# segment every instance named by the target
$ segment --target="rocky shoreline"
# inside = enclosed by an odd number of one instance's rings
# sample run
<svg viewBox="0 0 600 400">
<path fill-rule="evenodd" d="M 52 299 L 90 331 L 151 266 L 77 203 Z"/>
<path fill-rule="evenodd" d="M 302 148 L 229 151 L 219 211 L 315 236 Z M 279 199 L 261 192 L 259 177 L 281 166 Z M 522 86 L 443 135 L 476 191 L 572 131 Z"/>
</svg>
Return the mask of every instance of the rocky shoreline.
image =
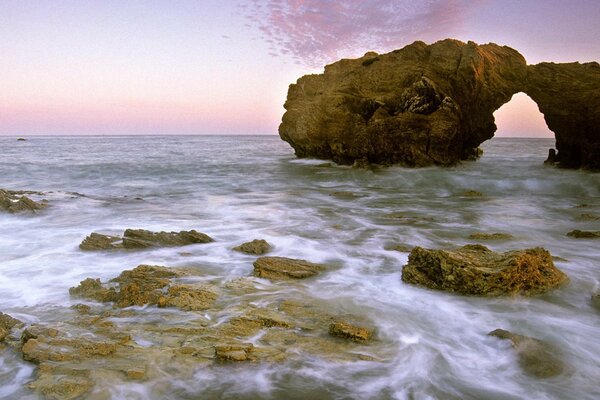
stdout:
<svg viewBox="0 0 600 400">
<path fill-rule="evenodd" d="M 332 304 L 305 296 L 301 299 L 276 296 L 277 288 L 307 284 L 323 275 L 339 273 L 330 266 L 299 259 L 263 255 L 274 250 L 265 239 L 254 239 L 227 250 L 254 257 L 252 275 L 226 281 L 207 279 L 191 268 L 141 264 L 105 282 L 91 276 L 68 290 L 71 298 L 79 303 L 62 312 L 71 317 L 57 321 L 41 321 L 27 324 L 0 312 L 0 343 L 38 367 L 29 387 L 36 393 L 50 399 L 82 399 L 105 380 L 143 382 L 161 374 L 157 365 L 168 364 L 172 374 L 186 376 L 191 365 L 222 366 L 229 363 L 276 363 L 308 355 L 330 360 L 380 362 L 388 358 L 380 345 L 386 339 L 378 335 L 376 326 L 367 315 L 347 315 Z M 388 250 L 409 252 L 408 263 L 402 267 L 401 281 L 430 289 L 447 291 L 458 295 L 481 296 L 535 296 L 568 284 L 568 276 L 554 266 L 553 258 L 546 249 L 536 248 L 497 253 L 480 244 L 472 244 L 455 249 L 429 249 L 406 245 L 389 246 Z M 90 234 L 78 245 L 81 251 L 105 252 L 196 245 L 217 242 L 210 236 L 195 230 L 175 232 L 154 232 L 142 229 L 125 229 L 122 235 Z M 498 329 L 488 333 L 499 340 L 509 340 L 522 370 L 533 378 L 545 379 L 562 374 L 569 368 L 552 345 L 538 339 Z M 509 234 L 477 232 L 468 237 L 473 240 L 504 241 L 514 238 Z M 591 305 L 600 309 L 600 293 L 591 296 Z M 275 292 L 263 289 L 263 279 L 275 284 Z M 11 204 L 17 204 L 16 192 L 0 191 L 10 197 Z M 568 233 L 573 238 L 591 238 L 595 236 Z M 39 207 L 26 211 L 37 212 L 47 207 L 44 201 Z"/>
</svg>

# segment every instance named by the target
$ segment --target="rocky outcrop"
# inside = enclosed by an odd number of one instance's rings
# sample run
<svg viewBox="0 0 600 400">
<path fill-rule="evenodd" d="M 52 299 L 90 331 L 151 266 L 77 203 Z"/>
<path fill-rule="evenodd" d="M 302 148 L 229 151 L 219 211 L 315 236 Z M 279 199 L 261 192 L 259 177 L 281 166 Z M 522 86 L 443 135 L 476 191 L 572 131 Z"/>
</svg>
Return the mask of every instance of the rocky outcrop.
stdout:
<svg viewBox="0 0 600 400">
<path fill-rule="evenodd" d="M 516 50 L 494 44 L 479 45 L 448 39 L 429 45 L 419 41 L 387 54 L 368 53 L 360 59 L 345 59 L 325 67 L 324 74 L 304 76 L 290 86 L 279 133 L 294 149 L 297 156 L 329 159 L 342 164 L 399 164 L 408 166 L 451 165 L 480 156 L 478 145 L 493 137 L 496 128 L 493 113 L 518 92 L 526 92 L 537 102 L 551 130 L 555 131 L 558 153 L 553 160 L 566 167 L 600 169 L 600 67 L 597 63 L 541 64 L 530 66 Z"/>
<path fill-rule="evenodd" d="M 556 356 L 560 352 L 549 344 L 541 340 L 525 336 L 512 333 L 502 329 L 496 329 L 488 334 L 504 340 L 510 340 L 514 349 L 516 350 L 521 368 L 527 373 L 537 378 L 549 378 L 561 374 L 565 369 L 564 363 Z"/>
<path fill-rule="evenodd" d="M 299 279 L 309 278 L 316 275 L 325 269 L 324 265 L 317 264 L 302 260 L 293 259 L 282 257 L 259 257 L 254 263 L 254 276 L 276 280 Z"/>
<path fill-rule="evenodd" d="M 25 212 L 36 213 L 45 208 L 48 205 L 43 201 L 37 202 L 24 195 L 27 192 L 7 191 L 9 190 L 0 189 L 0 210 L 12 213 L 18 213 Z M 37 194 L 39 193 L 31 192 Z"/>
<path fill-rule="evenodd" d="M 156 247 L 174 247 L 202 243 L 209 243 L 215 241 L 209 236 L 196 230 L 175 232 L 153 232 L 141 229 L 128 229 L 124 232 L 123 237 L 93 233 L 86 237 L 79 246 L 82 250 L 90 251 L 122 249 L 142 249 Z"/>
<path fill-rule="evenodd" d="M 568 277 L 561 271 L 554 266 L 550 253 L 542 248 L 537 248 L 500 253 L 496 253 L 481 245 L 466 245 L 454 251 L 442 250 L 433 250 L 416 247 L 410 253 L 407 265 L 402 268 L 402 280 L 408 283 L 415 284 L 438 290 L 443 290 L 468 295 L 490 296 L 511 295 L 534 295 L 542 293 L 559 286 L 568 281 Z"/>
<path fill-rule="evenodd" d="M 0 342 L 4 341 L 4 340 L 10 333 L 13 328 L 18 327 L 24 325 L 21 321 L 14 318 L 7 314 L 0 312 Z"/>
<path fill-rule="evenodd" d="M 233 250 L 253 255 L 262 255 L 267 253 L 271 250 L 271 246 L 266 240 L 262 239 L 254 239 L 254 240 L 242 244 L 233 248 Z"/>
<path fill-rule="evenodd" d="M 591 302 L 592 306 L 599 310 L 600 310 L 600 291 L 598 291 L 591 296 Z"/>
</svg>

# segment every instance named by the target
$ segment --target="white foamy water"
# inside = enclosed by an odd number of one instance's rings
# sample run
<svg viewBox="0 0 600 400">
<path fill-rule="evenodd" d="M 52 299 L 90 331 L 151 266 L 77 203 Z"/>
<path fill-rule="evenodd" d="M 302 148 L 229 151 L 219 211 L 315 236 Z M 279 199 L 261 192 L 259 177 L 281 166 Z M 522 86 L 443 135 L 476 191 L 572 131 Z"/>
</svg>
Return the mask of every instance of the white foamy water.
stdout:
<svg viewBox="0 0 600 400">
<path fill-rule="evenodd" d="M 312 280 L 293 285 L 261 283 L 278 296 L 315 298 L 335 310 L 364 317 L 377 328 L 377 341 L 364 351 L 388 355 L 375 361 L 335 362 L 310 356 L 274 364 L 201 365 L 187 377 L 162 376 L 142 383 L 106 383 L 105 391 L 113 398 L 147 399 L 236 398 L 337 399 L 600 399 L 600 312 L 590 305 L 590 295 L 600 288 L 600 241 L 570 239 L 564 234 L 573 229 L 600 230 L 600 220 L 581 220 L 580 214 L 600 214 L 600 174 L 544 167 L 543 162 L 553 139 L 495 139 L 484 144 L 485 155 L 479 161 L 449 168 L 363 170 L 295 159 L 289 146 L 275 137 L 214 137 L 170 137 L 32 138 L 25 142 L 1 137 L 0 187 L 13 190 L 25 189 L 47 192 L 50 208 L 36 216 L 0 214 L 0 310 L 27 322 L 60 320 L 60 310 L 78 302 L 70 298 L 67 290 L 89 276 L 109 279 L 142 263 L 194 267 L 208 278 L 224 281 L 251 275 L 254 257 L 230 251 L 231 247 L 255 238 L 264 238 L 275 246 L 272 255 L 306 259 L 331 265 L 329 271 Z M 473 232 L 505 232 L 514 235 L 514 240 L 484 243 L 496 252 L 540 246 L 564 260 L 555 262 L 572 280 L 567 286 L 535 298 L 477 298 L 432 291 L 402 283 L 400 274 L 409 254 L 383 249 L 393 244 L 439 248 L 450 248 L 473 242 L 467 238 Z M 175 231 L 197 229 L 215 238 L 215 243 L 138 252 L 84 253 L 77 246 L 89 232 L 120 233 L 126 228 Z M 541 339 L 558 347 L 568 370 L 556 378 L 536 379 L 523 373 L 509 344 L 486 335 L 497 327 Z M 26 386 L 35 372 L 32 364 L 21 361 L 10 349 L 0 349 L 0 398 L 35 398 Z M 469 189 L 483 193 L 482 198 L 463 195 Z M 206 314 L 210 322 L 219 316 Z M 140 345 L 151 346 L 140 337 Z"/>
</svg>

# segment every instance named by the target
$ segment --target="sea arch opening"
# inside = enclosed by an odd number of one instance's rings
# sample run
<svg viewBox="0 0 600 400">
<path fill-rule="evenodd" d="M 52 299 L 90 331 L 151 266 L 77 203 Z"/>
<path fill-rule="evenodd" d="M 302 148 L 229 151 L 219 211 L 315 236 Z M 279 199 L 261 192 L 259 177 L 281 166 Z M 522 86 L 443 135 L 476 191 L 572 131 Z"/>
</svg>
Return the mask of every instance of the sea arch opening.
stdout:
<svg viewBox="0 0 600 400">
<path fill-rule="evenodd" d="M 535 152 L 542 159 L 547 156 L 549 161 L 555 161 L 556 156 L 555 145 L 555 133 L 549 129 L 545 118 L 536 102 L 524 92 L 519 92 L 514 94 L 510 100 L 495 111 L 494 116 L 497 129 L 494 135 L 494 139 L 510 138 L 515 139 L 520 138 L 529 140 L 540 148 Z M 488 145 L 494 145 L 493 139 Z"/>
</svg>

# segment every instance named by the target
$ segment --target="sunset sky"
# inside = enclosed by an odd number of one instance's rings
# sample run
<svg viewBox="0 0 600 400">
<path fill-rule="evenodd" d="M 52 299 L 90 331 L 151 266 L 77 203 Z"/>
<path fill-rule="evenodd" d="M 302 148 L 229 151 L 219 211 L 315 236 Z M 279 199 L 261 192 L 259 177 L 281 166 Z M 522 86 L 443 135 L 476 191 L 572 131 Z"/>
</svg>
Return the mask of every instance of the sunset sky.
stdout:
<svg viewBox="0 0 600 400">
<path fill-rule="evenodd" d="M 542 61 L 568 62 L 600 60 L 600 1 L 596 0 L 432 0 L 419 2 L 412 0 L 333 1 L 321 0 L 227 0 L 165 1 L 82 0 L 62 1 L 0 0 L 0 135 L 79 134 L 275 134 L 282 115 L 288 85 L 304 74 L 321 72 L 324 65 L 343 57 L 357 57 L 369 50 L 386 52 L 418 40 L 430 42 L 449 37 L 481 43 L 493 42 L 514 47 L 532 64 Z M 549 134 L 536 106 L 525 95 L 517 95 L 515 99 L 496 113 L 501 135 L 541 136 Z"/>
</svg>

